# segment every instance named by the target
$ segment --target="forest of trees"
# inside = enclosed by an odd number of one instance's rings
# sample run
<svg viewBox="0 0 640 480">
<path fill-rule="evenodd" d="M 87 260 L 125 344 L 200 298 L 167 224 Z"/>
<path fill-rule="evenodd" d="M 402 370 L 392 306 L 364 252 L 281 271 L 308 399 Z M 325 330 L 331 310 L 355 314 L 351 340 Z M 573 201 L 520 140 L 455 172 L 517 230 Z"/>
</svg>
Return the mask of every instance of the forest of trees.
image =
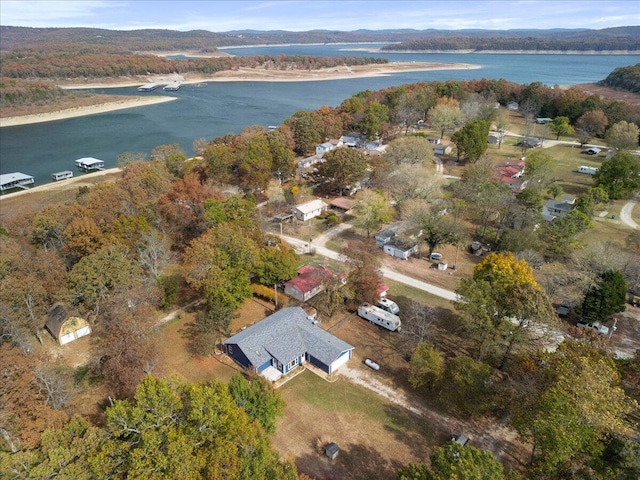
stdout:
<svg viewBox="0 0 640 480">
<path fill-rule="evenodd" d="M 23 47 L 66 44 L 74 52 L 79 44 L 85 47 L 100 45 L 116 47 L 124 51 L 164 51 L 187 50 L 205 52 L 215 51 L 217 47 L 240 45 L 251 45 L 301 43 L 410 42 L 441 38 L 489 39 L 499 41 L 506 38 L 511 42 L 524 38 L 547 39 L 551 50 L 564 50 L 562 42 L 587 42 L 597 50 L 608 49 L 619 49 L 616 45 L 635 44 L 637 49 L 638 27 L 619 27 L 596 30 L 587 29 L 511 30 L 415 30 L 411 29 L 342 31 L 328 30 L 317 30 L 305 32 L 271 31 L 242 31 L 217 33 L 201 30 L 185 32 L 152 29 L 125 31 L 84 28 L 30 28 L 10 26 L 0 26 L 0 34 L 3 40 L 0 50 L 8 51 Z M 611 48 L 595 48 L 595 45 L 609 45 Z M 557 42 L 558 48 L 552 47 Z"/>
<path fill-rule="evenodd" d="M 456 452 L 453 445 L 433 449 L 430 463 L 399 467 L 398 479 L 465 478 L 637 478 L 640 455 L 637 439 L 640 357 L 618 361 L 596 333 L 574 329 L 555 353 L 542 351 L 538 327 L 558 327 L 550 296 L 562 293 L 577 307 L 605 322 L 621 308 L 620 289 L 640 281 L 640 236 L 632 234 L 581 246 L 580 235 L 592 226 L 596 208 L 614 198 L 627 198 L 640 188 L 640 161 L 626 150 L 637 145 L 637 112 L 623 102 L 612 102 L 582 91 L 486 79 L 412 84 L 356 94 L 333 108 L 297 112 L 274 131 L 257 126 L 214 139 L 193 139 L 197 157 L 189 160 L 178 145 L 158 145 L 148 161 L 139 153 L 125 152 L 118 158 L 123 171 L 117 180 L 79 188 L 74 199 L 18 213 L 3 208 L 0 225 L 0 476 L 11 478 L 298 478 L 294 464 L 279 461 L 268 440 L 284 408 L 278 394 L 255 378 L 200 384 L 154 378 L 159 360 L 154 329 L 159 311 L 197 297 L 203 301 L 183 331 L 195 356 L 210 355 L 228 331 L 237 308 L 262 287 L 268 289 L 296 275 L 299 256 L 266 229 L 265 219 L 314 195 L 328 195 L 367 172 L 372 188 L 357 195 L 353 222 L 363 241 L 347 245 L 346 285 L 330 284 L 316 306 L 327 315 L 376 298 L 380 277 L 379 250 L 366 238 L 393 217 L 424 233 L 420 240 L 428 249 L 466 243 L 474 237 L 495 247 L 457 287 L 458 300 L 446 314 L 416 302 L 403 319 L 402 345 L 411 385 L 451 416 L 504 422 L 531 451 L 529 463 L 507 473 L 491 453 L 472 448 Z M 560 194 L 551 154 L 542 149 L 527 153 L 527 176 L 532 186 L 517 195 L 496 178 L 491 158 L 476 145 L 491 123 L 502 122 L 496 103 L 519 102 L 528 122 L 539 116 L 565 116 L 567 124 L 613 141 L 635 133 L 635 143 L 620 142 L 591 186 L 581 186 L 573 214 L 553 222 L 541 221 L 541 205 Z M 46 313 L 60 302 L 91 322 L 91 362 L 77 371 L 39 354 Z M 317 143 L 356 131 L 389 143 L 386 154 L 372 158 L 354 149 L 336 149 L 316 173 L 325 189 L 315 189 L 295 173 L 295 158 L 312 152 Z M 424 136 L 404 134 L 420 120 L 430 122 L 433 131 L 454 136 L 464 150 L 461 179 L 446 185 L 435 171 L 432 148 Z M 85 377 L 110 397 L 96 418 L 68 417 L 75 379 Z M 428 333 L 440 317 L 446 318 L 456 354 L 443 354 Z M 532 266 L 547 258 L 565 267 L 537 282 Z M 602 303 L 614 291 L 616 302 Z"/>
<path fill-rule="evenodd" d="M 636 35 L 614 36 L 606 38 L 598 37 L 574 39 L 539 38 L 534 36 L 504 38 L 473 38 L 464 36 L 441 38 L 433 38 L 409 41 L 382 47 L 382 50 L 391 51 L 447 51 L 451 50 L 498 51 L 577 51 L 581 52 L 592 51 L 606 51 L 617 50 L 634 52 L 640 50 L 640 41 Z"/>
<path fill-rule="evenodd" d="M 617 68 L 612 72 L 603 80 L 599 84 L 618 89 L 625 90 L 636 93 L 640 93 L 640 64 L 630 66 Z"/>
<path fill-rule="evenodd" d="M 173 59 L 147 54 L 120 53 L 98 48 L 89 48 L 76 51 L 66 49 L 49 51 L 22 49 L 3 54 L 0 58 L 0 66 L 3 77 L 56 79 L 108 77 L 180 73 L 200 73 L 209 74 L 221 71 L 243 68 L 260 68 L 281 70 L 290 69 L 310 70 L 345 65 L 387 64 L 389 59 L 368 57 L 320 57 L 292 55 L 237 57 L 225 57 L 186 59 Z"/>
</svg>

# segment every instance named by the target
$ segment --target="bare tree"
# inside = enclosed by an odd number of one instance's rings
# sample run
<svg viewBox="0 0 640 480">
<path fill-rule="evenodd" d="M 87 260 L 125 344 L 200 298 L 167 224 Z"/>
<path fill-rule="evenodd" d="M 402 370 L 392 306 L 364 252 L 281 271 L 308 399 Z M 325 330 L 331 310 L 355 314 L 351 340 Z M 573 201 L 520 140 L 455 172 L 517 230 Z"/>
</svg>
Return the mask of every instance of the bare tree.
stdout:
<svg viewBox="0 0 640 480">
<path fill-rule="evenodd" d="M 35 380 L 38 386 L 40 392 L 44 399 L 45 405 L 49 406 L 54 409 L 60 410 L 67 406 L 71 401 L 74 391 L 73 385 L 71 379 L 63 374 L 58 368 L 51 366 L 42 366 L 35 371 Z"/>
<path fill-rule="evenodd" d="M 161 232 L 154 230 L 143 236 L 143 245 L 138 249 L 139 262 L 142 267 L 151 274 L 152 278 L 157 278 L 162 271 L 171 260 L 170 242 L 167 236 Z"/>
<path fill-rule="evenodd" d="M 421 304 L 411 299 L 403 309 L 402 320 L 402 329 L 401 333 L 409 338 L 416 344 L 423 342 L 428 341 L 431 327 L 436 318 L 435 309 L 431 307 Z"/>
</svg>

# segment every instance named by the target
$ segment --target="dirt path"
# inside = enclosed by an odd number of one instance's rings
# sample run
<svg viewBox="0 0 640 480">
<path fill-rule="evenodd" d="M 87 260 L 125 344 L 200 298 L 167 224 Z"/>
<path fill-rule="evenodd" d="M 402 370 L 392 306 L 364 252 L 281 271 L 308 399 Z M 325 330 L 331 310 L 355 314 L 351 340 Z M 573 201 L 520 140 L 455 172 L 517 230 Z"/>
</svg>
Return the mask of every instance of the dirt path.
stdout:
<svg viewBox="0 0 640 480">
<path fill-rule="evenodd" d="M 640 195 L 636 195 L 634 199 L 625 204 L 622 208 L 620 212 L 620 220 L 628 226 L 633 229 L 640 230 L 640 226 L 632 218 L 632 212 L 634 208 L 640 201 Z"/>
</svg>

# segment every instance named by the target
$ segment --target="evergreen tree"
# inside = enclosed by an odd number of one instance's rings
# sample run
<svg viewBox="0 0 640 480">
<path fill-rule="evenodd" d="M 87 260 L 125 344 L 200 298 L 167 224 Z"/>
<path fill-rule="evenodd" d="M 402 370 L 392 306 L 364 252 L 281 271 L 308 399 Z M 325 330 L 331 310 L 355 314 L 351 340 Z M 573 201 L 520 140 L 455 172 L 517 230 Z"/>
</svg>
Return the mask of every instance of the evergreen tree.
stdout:
<svg viewBox="0 0 640 480">
<path fill-rule="evenodd" d="M 583 315 L 591 320 L 606 321 L 615 313 L 625 311 L 626 286 L 624 278 L 620 271 L 609 270 L 601 274 L 597 285 L 588 291 L 584 299 L 582 306 Z"/>
<path fill-rule="evenodd" d="M 468 122 L 458 131 L 453 134 L 451 138 L 456 145 L 458 158 L 473 162 L 477 160 L 486 152 L 488 145 L 487 139 L 489 134 L 490 126 L 490 122 L 483 120 L 475 120 Z"/>
</svg>

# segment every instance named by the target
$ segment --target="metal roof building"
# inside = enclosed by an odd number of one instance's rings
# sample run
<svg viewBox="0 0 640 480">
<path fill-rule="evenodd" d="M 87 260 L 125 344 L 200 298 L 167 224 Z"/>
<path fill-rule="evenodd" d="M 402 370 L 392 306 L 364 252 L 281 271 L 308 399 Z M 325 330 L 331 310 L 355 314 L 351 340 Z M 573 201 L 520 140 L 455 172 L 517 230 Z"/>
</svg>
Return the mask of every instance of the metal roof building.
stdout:
<svg viewBox="0 0 640 480">
<path fill-rule="evenodd" d="M 19 188 L 26 189 L 26 185 L 34 184 L 34 177 L 20 172 L 13 172 L 15 173 L 1 174 L 0 177 L 0 191 L 5 191 L 10 190 L 15 188 Z"/>
</svg>

